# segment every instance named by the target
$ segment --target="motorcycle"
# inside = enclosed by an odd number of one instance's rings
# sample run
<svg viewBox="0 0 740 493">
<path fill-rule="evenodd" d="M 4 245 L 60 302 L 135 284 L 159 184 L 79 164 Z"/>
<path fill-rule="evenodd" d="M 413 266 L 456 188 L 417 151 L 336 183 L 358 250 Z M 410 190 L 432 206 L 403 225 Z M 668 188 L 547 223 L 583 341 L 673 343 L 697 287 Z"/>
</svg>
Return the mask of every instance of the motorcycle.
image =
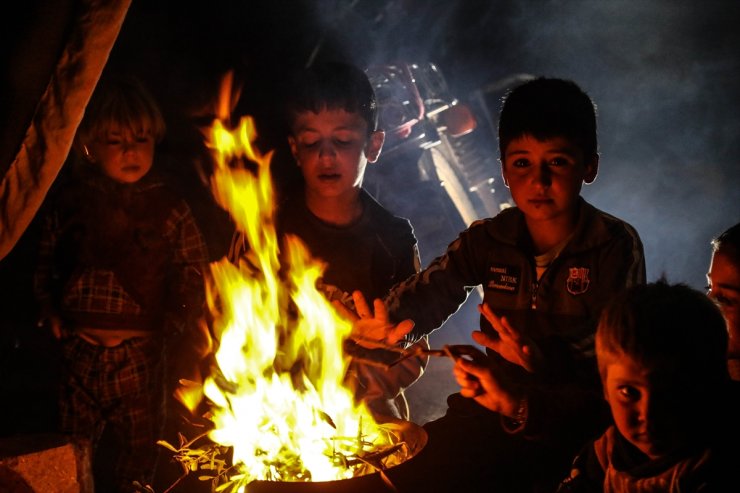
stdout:
<svg viewBox="0 0 740 493">
<path fill-rule="evenodd" d="M 367 67 L 366 72 L 375 90 L 379 112 L 379 127 L 386 131 L 386 140 L 377 166 L 368 173 L 368 180 L 365 185 L 376 198 L 395 212 L 412 220 L 422 250 L 422 260 L 425 265 L 424 251 L 436 256 L 461 231 L 478 219 L 495 215 L 510 204 L 494 188 L 499 172 L 495 134 L 485 98 L 505 89 L 506 85 L 492 85 L 477 92 L 465 103 L 453 95 L 440 68 L 434 63 L 413 63 L 399 62 Z"/>
</svg>

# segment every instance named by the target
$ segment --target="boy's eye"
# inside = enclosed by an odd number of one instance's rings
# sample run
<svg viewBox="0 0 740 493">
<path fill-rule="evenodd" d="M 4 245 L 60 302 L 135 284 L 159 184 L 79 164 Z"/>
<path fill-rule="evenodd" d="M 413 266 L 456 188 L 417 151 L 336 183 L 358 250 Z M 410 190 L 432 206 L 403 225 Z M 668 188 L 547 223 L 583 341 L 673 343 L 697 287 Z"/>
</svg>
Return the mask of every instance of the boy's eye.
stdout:
<svg viewBox="0 0 740 493">
<path fill-rule="evenodd" d="M 622 399 L 629 402 L 633 402 L 639 400 L 641 394 L 639 390 L 631 386 L 622 386 L 618 388 L 618 392 Z"/>
<path fill-rule="evenodd" d="M 733 308 L 738 305 L 737 304 L 737 300 L 732 299 L 720 294 L 721 295 L 717 295 L 713 298 L 715 298 L 716 302 L 724 308 Z"/>
<path fill-rule="evenodd" d="M 516 168 L 521 168 L 526 167 L 530 164 L 528 160 L 526 159 L 517 159 L 513 161 L 512 166 Z"/>
<path fill-rule="evenodd" d="M 550 165 L 556 167 L 561 167 L 566 166 L 570 163 L 569 162 L 566 158 L 560 157 L 555 157 L 557 158 L 553 158 L 550 162 Z"/>
<path fill-rule="evenodd" d="M 708 286 L 707 295 L 723 308 L 733 308 L 737 307 L 740 301 L 737 298 L 726 295 L 721 291 L 712 290 L 712 286 Z"/>
<path fill-rule="evenodd" d="M 317 146 L 318 144 L 318 140 L 312 141 L 314 140 L 305 140 L 301 142 L 301 145 L 305 148 L 312 148 Z"/>
<path fill-rule="evenodd" d="M 109 137 L 103 141 L 105 145 L 113 147 L 118 146 L 124 145 L 126 143 L 129 145 L 133 144 L 140 145 L 148 144 L 152 141 L 152 137 L 148 135 L 140 135 L 131 139 L 127 139 L 118 137 Z"/>
<path fill-rule="evenodd" d="M 338 146 L 347 146 L 352 144 L 363 137 L 356 132 L 351 130 L 340 130 L 333 132 L 332 137 L 333 143 Z"/>
</svg>

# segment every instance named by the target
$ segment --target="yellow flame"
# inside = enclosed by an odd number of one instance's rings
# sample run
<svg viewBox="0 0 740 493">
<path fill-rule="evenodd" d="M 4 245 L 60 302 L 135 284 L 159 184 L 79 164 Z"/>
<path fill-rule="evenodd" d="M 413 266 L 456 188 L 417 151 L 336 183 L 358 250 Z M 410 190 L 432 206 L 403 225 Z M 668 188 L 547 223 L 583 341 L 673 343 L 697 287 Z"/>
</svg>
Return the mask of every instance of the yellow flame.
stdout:
<svg viewBox="0 0 740 493">
<path fill-rule="evenodd" d="M 216 443 L 233 447 L 233 461 L 247 480 L 332 480 L 350 477 L 356 473 L 336 459 L 336 452 L 357 453 L 358 443 L 388 444 L 388 437 L 381 432 L 365 406 L 356 404 L 351 391 L 343 385 L 349 362 L 342 350 L 344 341 L 351 331 L 351 325 L 340 317 L 316 288 L 316 282 L 323 272 L 323 265 L 312 259 L 301 241 L 289 236 L 279 243 L 274 226 L 274 198 L 269 166 L 272 153 L 262 155 L 254 144 L 257 135 L 253 120 L 247 116 L 233 133 L 216 120 L 208 144 L 213 150 L 216 167 L 212 181 L 214 195 L 219 204 L 229 211 L 248 244 L 247 253 L 234 264 L 225 259 L 211 264 L 212 281 L 208 284 L 208 301 L 214 316 L 214 332 L 219 345 L 215 357 L 220 375 L 210 375 L 203 384 L 203 391 L 213 404 L 212 419 L 215 426 L 209 436 Z"/>
</svg>

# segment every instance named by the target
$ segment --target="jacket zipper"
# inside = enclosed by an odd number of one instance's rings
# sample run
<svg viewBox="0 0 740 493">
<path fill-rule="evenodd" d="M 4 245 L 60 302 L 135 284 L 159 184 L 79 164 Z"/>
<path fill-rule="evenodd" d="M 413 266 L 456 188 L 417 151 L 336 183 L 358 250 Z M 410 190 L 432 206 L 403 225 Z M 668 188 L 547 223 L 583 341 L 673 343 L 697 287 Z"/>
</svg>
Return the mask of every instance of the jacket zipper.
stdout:
<svg viewBox="0 0 740 493">
<path fill-rule="evenodd" d="M 534 281 L 532 285 L 531 295 L 530 300 L 530 305 L 533 310 L 537 309 L 537 299 L 538 291 L 540 284 L 541 280 L 546 276 L 551 269 L 553 264 L 558 261 L 558 256 L 550 262 L 550 263 L 545 269 L 539 279 L 537 279 L 537 272 L 536 265 L 533 266 Z"/>
</svg>

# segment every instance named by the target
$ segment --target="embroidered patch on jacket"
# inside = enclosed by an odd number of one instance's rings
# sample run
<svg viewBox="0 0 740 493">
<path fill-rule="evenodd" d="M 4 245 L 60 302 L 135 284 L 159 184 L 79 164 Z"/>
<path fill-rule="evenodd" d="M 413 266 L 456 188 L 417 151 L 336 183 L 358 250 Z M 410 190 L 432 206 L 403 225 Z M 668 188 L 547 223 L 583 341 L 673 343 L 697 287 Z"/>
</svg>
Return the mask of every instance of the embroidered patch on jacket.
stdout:
<svg viewBox="0 0 740 493">
<path fill-rule="evenodd" d="M 510 292 L 512 293 L 517 291 L 519 287 L 521 277 L 520 274 L 521 272 L 520 267 L 516 266 L 498 265 L 494 265 L 489 268 L 489 279 L 487 285 L 487 289 L 491 289 L 499 291 Z"/>
<path fill-rule="evenodd" d="M 571 267 L 569 270 L 569 276 L 566 282 L 567 291 L 573 295 L 579 295 L 585 293 L 588 289 L 590 283 L 589 274 L 589 268 L 581 267 Z"/>
</svg>

